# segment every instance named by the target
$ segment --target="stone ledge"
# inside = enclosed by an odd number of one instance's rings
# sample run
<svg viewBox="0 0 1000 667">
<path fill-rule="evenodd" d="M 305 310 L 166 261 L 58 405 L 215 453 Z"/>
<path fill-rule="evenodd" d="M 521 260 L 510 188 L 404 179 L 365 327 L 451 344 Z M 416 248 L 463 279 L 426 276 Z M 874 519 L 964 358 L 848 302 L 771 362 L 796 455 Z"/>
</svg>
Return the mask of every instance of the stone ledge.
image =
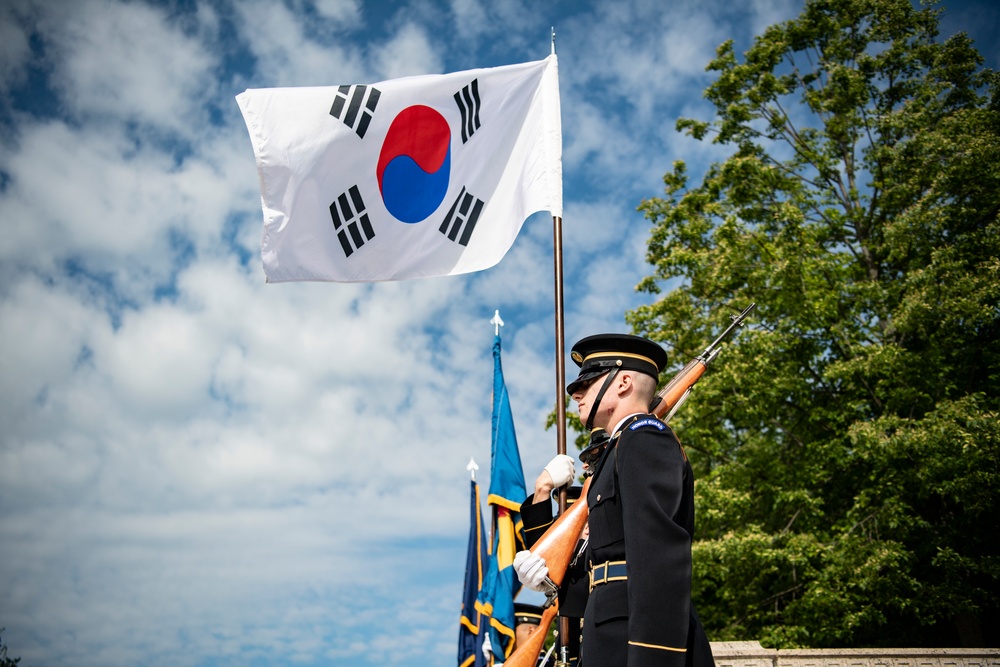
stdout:
<svg viewBox="0 0 1000 667">
<path fill-rule="evenodd" d="M 1000 667 L 1000 649 L 952 649 L 946 648 L 924 649 L 786 649 L 780 650 L 763 648 L 758 641 L 743 642 L 711 642 L 716 667 Z"/>
</svg>

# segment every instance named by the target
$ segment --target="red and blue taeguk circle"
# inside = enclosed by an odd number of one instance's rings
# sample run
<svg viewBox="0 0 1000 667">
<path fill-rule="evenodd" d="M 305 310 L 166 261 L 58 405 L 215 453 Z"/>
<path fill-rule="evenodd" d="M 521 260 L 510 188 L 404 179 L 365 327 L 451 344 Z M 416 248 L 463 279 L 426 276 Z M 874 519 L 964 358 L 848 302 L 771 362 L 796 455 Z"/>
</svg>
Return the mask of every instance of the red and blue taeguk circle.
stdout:
<svg viewBox="0 0 1000 667">
<path fill-rule="evenodd" d="M 397 219 L 407 224 L 423 221 L 437 209 L 447 192 L 450 175 L 450 128 L 440 113 L 427 106 L 415 105 L 402 110 L 391 123 L 382 146 L 377 167 L 378 184 L 386 209 Z"/>
</svg>

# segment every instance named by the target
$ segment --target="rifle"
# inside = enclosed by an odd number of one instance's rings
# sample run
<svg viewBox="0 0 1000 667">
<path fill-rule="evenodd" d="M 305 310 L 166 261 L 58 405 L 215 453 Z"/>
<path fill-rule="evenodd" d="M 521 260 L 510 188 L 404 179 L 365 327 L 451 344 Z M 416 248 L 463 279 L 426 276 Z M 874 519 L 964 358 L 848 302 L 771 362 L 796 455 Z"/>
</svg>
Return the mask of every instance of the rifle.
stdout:
<svg viewBox="0 0 1000 667">
<path fill-rule="evenodd" d="M 543 557 L 549 570 L 547 597 L 541 625 L 524 645 L 518 646 L 504 663 L 505 667 L 534 667 L 551 625 L 557 606 L 557 594 L 574 551 L 579 535 L 589 517 L 589 510 L 586 500 L 591 478 L 588 477 L 583 486 L 579 500 L 561 515 L 532 547 L 530 551 Z M 752 303 L 739 314 L 730 316 L 731 323 L 702 353 L 693 359 L 667 383 L 652 401 L 648 411 L 667 423 L 688 397 L 694 385 L 701 377 L 720 351 L 719 345 L 735 328 L 740 327 L 757 304 Z"/>
<path fill-rule="evenodd" d="M 586 497 L 592 479 L 588 477 L 583 486 L 579 500 L 561 514 L 532 547 L 531 551 L 544 557 L 549 570 L 546 583 L 549 587 L 539 628 L 529 638 L 524 644 L 515 647 L 513 652 L 504 663 L 505 667 L 535 667 L 537 660 L 558 608 L 558 589 L 561 585 L 581 532 L 585 526 L 589 513 Z"/>
<path fill-rule="evenodd" d="M 667 383 L 652 401 L 648 411 L 664 421 L 668 422 L 688 397 L 694 385 L 707 370 L 707 366 L 711 363 L 721 350 L 718 345 L 736 328 L 741 326 L 748 315 L 755 308 L 756 304 L 752 303 L 739 314 L 730 316 L 731 324 L 699 355 L 693 359 Z"/>
</svg>

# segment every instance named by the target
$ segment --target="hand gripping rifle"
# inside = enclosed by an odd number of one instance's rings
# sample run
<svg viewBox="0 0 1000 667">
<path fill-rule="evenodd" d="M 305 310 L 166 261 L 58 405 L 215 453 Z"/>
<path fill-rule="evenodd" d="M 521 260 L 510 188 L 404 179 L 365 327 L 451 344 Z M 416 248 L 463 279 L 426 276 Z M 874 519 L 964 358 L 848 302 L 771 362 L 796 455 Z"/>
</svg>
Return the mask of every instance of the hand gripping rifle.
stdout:
<svg viewBox="0 0 1000 667">
<path fill-rule="evenodd" d="M 522 644 L 517 645 L 511 655 L 504 663 L 504 667 L 535 667 L 539 656 L 558 608 L 558 591 L 570 563 L 580 534 L 586 524 L 589 513 L 587 506 L 586 497 L 590 484 L 589 476 L 583 486 L 579 500 L 559 516 L 531 548 L 532 552 L 540 555 L 545 559 L 548 570 L 548 576 L 545 581 L 547 590 L 543 613 L 538 629 Z"/>
<path fill-rule="evenodd" d="M 530 551 L 544 558 L 548 569 L 545 609 L 539 627 L 524 644 L 517 646 L 505 663 L 505 667 L 534 667 L 558 608 L 557 595 L 577 543 L 578 537 L 588 519 L 589 511 L 586 499 L 590 484 L 589 476 L 581 489 L 580 499 L 562 514 L 558 518 L 532 547 Z M 699 355 L 693 359 L 667 383 L 651 402 L 649 412 L 666 422 L 670 420 L 689 395 L 694 385 L 701 377 L 720 351 L 719 345 L 728 337 L 735 328 L 740 327 L 757 304 L 752 303 L 739 314 L 730 316 L 731 324 Z"/>
</svg>

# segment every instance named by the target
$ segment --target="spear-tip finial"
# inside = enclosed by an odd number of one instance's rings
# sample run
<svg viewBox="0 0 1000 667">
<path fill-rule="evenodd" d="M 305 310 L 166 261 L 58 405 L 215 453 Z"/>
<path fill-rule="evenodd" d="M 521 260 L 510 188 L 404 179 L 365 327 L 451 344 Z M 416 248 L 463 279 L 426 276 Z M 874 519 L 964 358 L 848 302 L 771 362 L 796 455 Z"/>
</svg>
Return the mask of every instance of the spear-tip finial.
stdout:
<svg viewBox="0 0 1000 667">
<path fill-rule="evenodd" d="M 469 463 L 467 466 L 467 470 L 469 470 L 471 475 L 471 480 L 474 481 L 476 480 L 476 472 L 479 468 L 478 464 L 475 462 L 474 458 L 470 457 Z"/>
<path fill-rule="evenodd" d="M 495 310 L 494 317 L 489 322 L 495 325 L 495 335 L 499 336 L 499 328 L 505 325 L 499 314 L 499 310 Z"/>
</svg>

